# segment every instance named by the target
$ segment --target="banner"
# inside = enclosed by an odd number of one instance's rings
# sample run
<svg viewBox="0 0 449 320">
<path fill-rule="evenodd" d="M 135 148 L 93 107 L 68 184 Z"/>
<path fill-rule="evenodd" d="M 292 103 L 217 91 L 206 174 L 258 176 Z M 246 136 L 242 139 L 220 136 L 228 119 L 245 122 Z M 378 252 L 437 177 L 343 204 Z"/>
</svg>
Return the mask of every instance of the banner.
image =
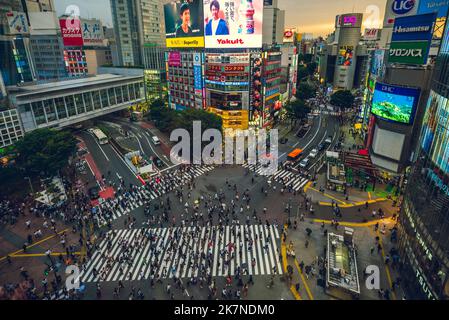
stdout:
<svg viewBox="0 0 449 320">
<path fill-rule="evenodd" d="M 366 28 L 364 32 L 364 37 L 363 35 L 364 40 L 377 40 L 378 38 L 379 33 L 379 29 L 371 28 Z"/>
<path fill-rule="evenodd" d="M 9 28 L 9 33 L 12 34 L 27 34 L 29 33 L 28 22 L 25 13 L 21 12 L 13 11 L 6 13 L 7 20 Z"/>
<path fill-rule="evenodd" d="M 428 13 L 437 12 L 437 18 L 444 18 L 447 16 L 449 5 L 449 0 L 420 0 L 418 10 L 418 14 L 423 14 Z"/>
<path fill-rule="evenodd" d="M 394 24 L 392 36 L 392 42 L 401 41 L 413 41 L 420 40 L 431 41 L 435 22 L 436 18 L 436 13 L 427 14 L 405 17 L 397 18 Z"/>
<path fill-rule="evenodd" d="M 206 48 L 262 48 L 262 32 L 263 4 L 262 0 L 204 0 L 204 28 L 205 44 Z"/>
<path fill-rule="evenodd" d="M 284 29 L 283 38 L 283 43 L 293 43 L 294 41 L 294 36 L 296 29 L 297 28 L 286 28 Z"/>
<path fill-rule="evenodd" d="M 352 46 L 340 46 L 339 51 L 339 53 L 337 59 L 337 64 L 340 66 L 350 66 L 352 65 L 353 57 L 353 53 L 354 47 Z"/>
<path fill-rule="evenodd" d="M 164 10 L 166 34 L 166 47 L 204 47 L 203 9 L 201 0 L 192 0 L 180 1 L 178 0 L 164 5 Z"/>
<path fill-rule="evenodd" d="M 71 47 L 78 47 L 83 46 L 83 40 L 82 36 L 81 23 L 79 19 L 69 19 L 71 18 L 64 19 L 64 18 L 59 20 L 60 27 L 62 35 L 63 41 L 64 46 Z"/>
<path fill-rule="evenodd" d="M 416 42 L 392 42 L 390 46 L 389 53 L 389 63 L 411 64 L 420 65 L 426 64 L 428 55 L 429 47 L 429 42 L 425 41 L 420 41 Z"/>
<path fill-rule="evenodd" d="M 103 27 L 101 21 L 96 19 L 91 19 L 89 20 L 85 19 L 81 19 L 81 25 L 83 41 L 85 46 L 104 46 L 104 41 L 103 43 L 104 38 Z"/>
</svg>

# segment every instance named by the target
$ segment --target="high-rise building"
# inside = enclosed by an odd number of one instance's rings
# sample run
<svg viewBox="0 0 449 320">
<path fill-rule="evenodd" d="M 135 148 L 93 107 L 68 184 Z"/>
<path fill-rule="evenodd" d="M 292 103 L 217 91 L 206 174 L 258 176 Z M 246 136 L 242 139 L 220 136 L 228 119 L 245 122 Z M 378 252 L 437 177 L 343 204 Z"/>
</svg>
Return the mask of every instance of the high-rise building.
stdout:
<svg viewBox="0 0 449 320">
<path fill-rule="evenodd" d="M 431 89 L 424 113 L 420 134 L 416 160 L 409 175 L 400 217 L 399 238 L 399 255 L 401 259 L 401 279 L 409 299 L 438 299 L 445 300 L 449 298 L 449 243 L 448 239 L 449 229 L 449 86 L 449 45 L 448 40 L 449 30 L 446 25 L 445 35 L 436 63 L 431 83 Z"/>
<path fill-rule="evenodd" d="M 142 66 L 144 61 L 143 54 L 143 46 L 148 43 L 156 44 L 162 47 L 165 46 L 165 37 L 164 16 L 162 0 L 137 0 L 133 1 L 117 0 L 110 0 L 114 27 L 115 39 L 117 47 L 119 64 L 123 66 Z"/>
<path fill-rule="evenodd" d="M 263 17 L 263 34 L 262 41 L 264 45 L 269 46 L 276 44 L 283 44 L 283 36 L 285 24 L 285 11 L 278 8 L 278 0 L 264 0 Z"/>
</svg>

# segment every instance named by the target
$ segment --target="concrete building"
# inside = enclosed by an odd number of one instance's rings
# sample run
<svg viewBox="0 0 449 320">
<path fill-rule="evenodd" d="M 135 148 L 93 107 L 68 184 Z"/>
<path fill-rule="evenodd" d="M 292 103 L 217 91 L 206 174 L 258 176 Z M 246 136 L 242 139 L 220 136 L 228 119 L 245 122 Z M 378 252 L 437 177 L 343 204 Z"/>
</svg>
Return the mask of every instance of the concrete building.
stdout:
<svg viewBox="0 0 449 320">
<path fill-rule="evenodd" d="M 113 64 L 112 54 L 109 47 L 104 47 L 100 48 L 84 49 L 87 66 L 88 71 L 86 72 L 90 75 L 98 75 L 98 68 L 102 66 L 112 66 Z"/>
<path fill-rule="evenodd" d="M 285 24 L 285 11 L 278 8 L 278 0 L 264 0 L 263 17 L 263 34 L 262 41 L 264 45 L 269 46 L 283 43 L 283 35 Z"/>
<path fill-rule="evenodd" d="M 99 76 L 40 84 L 10 87 L 8 88 L 10 101 L 17 109 L 24 133 L 40 128 L 60 128 L 127 108 L 131 105 L 144 101 L 143 76 L 125 76 L 109 74 L 99 75 Z"/>
<path fill-rule="evenodd" d="M 143 48 L 146 43 L 152 43 L 161 46 L 165 46 L 165 34 L 163 5 L 161 0 L 137 0 L 133 1 L 115 0 L 110 0 L 114 27 L 115 39 L 117 47 L 119 65 L 126 66 L 142 66 L 144 61 L 143 54 Z"/>
<path fill-rule="evenodd" d="M 19 140 L 23 136 L 23 132 L 21 126 L 18 114 L 16 109 L 10 109 L 6 110 L 0 111 L 0 148 L 10 145 L 14 143 Z"/>
</svg>

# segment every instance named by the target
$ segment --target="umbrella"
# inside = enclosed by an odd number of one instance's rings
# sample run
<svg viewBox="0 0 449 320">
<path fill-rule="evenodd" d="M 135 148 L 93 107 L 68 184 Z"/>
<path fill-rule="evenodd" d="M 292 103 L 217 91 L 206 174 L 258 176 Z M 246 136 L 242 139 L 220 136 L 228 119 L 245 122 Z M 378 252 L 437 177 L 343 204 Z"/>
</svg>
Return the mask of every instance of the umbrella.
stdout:
<svg viewBox="0 0 449 320">
<path fill-rule="evenodd" d="M 310 235 L 312 232 L 313 231 L 309 228 L 307 228 L 305 229 L 307 234 Z"/>
</svg>

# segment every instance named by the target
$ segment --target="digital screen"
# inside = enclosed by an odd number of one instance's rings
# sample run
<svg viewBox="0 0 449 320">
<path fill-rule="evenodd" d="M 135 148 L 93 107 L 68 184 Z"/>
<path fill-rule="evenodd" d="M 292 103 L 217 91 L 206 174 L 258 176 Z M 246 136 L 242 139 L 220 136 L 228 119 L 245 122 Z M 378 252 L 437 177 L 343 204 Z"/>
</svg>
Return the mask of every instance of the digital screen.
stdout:
<svg viewBox="0 0 449 320">
<path fill-rule="evenodd" d="M 206 48 L 262 48 L 262 30 L 263 4 L 263 0 L 204 0 L 204 28 L 205 44 Z"/>
<path fill-rule="evenodd" d="M 203 13 L 202 0 L 186 0 L 184 1 L 175 1 L 164 5 L 164 10 L 166 34 L 166 43 L 167 47 L 204 47 Z"/>
<path fill-rule="evenodd" d="M 353 46 L 341 46 L 339 50 L 338 63 L 339 66 L 350 66 L 352 65 L 353 57 L 353 50 L 354 50 Z"/>
<path fill-rule="evenodd" d="M 400 123 L 409 124 L 413 123 L 414 112 L 419 98 L 420 90 L 412 88 L 407 88 L 377 83 L 375 87 L 371 110 L 372 114 L 384 119 Z"/>
</svg>

